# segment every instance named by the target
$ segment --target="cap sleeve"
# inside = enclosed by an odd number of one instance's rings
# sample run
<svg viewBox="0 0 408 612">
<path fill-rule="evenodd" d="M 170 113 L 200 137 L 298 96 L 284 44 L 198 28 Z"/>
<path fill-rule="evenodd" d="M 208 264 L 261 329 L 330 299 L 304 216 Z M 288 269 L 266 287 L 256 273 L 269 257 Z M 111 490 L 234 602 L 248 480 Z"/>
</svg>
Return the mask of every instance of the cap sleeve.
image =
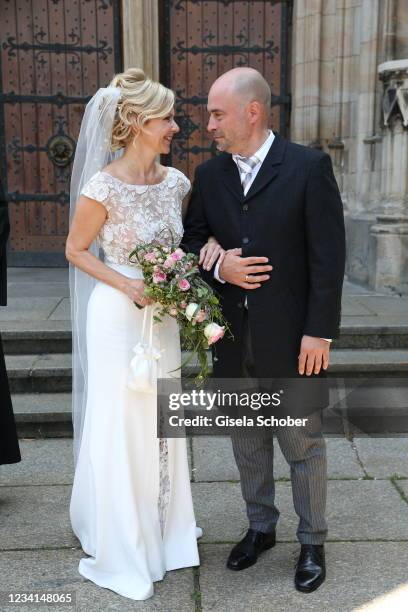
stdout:
<svg viewBox="0 0 408 612">
<path fill-rule="evenodd" d="M 189 192 L 191 188 L 191 183 L 187 176 L 186 176 L 181 172 L 177 170 L 177 172 L 178 184 L 181 197 L 184 198 Z"/>
<path fill-rule="evenodd" d="M 191 188 L 191 183 L 189 179 L 185 176 L 183 176 L 184 181 L 183 182 L 183 189 L 182 187 L 183 198 L 188 194 Z"/>
<path fill-rule="evenodd" d="M 110 190 L 109 186 L 103 176 L 98 172 L 84 185 L 81 191 L 81 195 L 88 197 L 97 201 L 104 205 L 106 208 L 108 205 Z"/>
</svg>

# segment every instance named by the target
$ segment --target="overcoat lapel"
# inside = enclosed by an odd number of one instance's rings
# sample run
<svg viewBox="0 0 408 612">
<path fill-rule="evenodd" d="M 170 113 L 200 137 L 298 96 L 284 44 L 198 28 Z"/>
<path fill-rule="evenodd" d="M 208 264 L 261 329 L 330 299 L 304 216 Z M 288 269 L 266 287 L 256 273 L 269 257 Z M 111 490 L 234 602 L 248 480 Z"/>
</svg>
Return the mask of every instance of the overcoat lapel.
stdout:
<svg viewBox="0 0 408 612">
<path fill-rule="evenodd" d="M 239 202 L 243 202 L 244 196 L 239 171 L 236 164 L 232 158 L 232 155 L 228 154 L 225 157 L 223 177 L 223 181 L 228 190 L 230 191 Z"/>
<path fill-rule="evenodd" d="M 286 141 L 279 134 L 275 133 L 275 137 L 266 157 L 259 170 L 249 190 L 244 199 L 246 201 L 254 197 L 272 181 L 276 178 L 280 171 L 286 147 Z"/>
</svg>

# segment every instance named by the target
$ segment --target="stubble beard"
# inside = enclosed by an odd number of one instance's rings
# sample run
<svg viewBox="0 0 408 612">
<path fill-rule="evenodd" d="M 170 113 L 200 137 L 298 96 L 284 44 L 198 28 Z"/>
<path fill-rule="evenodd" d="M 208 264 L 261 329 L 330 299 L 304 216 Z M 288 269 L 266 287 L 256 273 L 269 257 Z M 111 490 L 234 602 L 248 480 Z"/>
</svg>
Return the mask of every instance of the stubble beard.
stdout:
<svg viewBox="0 0 408 612">
<path fill-rule="evenodd" d="M 230 142 L 224 137 L 223 136 L 223 141 L 215 141 L 217 150 L 221 152 L 229 152 L 230 144 Z"/>
</svg>

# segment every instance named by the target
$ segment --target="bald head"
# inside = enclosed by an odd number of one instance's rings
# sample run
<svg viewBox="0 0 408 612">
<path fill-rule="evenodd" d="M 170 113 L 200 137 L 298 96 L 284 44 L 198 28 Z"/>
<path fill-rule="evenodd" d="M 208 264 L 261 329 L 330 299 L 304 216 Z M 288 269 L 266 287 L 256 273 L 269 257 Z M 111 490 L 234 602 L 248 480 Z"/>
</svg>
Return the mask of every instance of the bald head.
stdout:
<svg viewBox="0 0 408 612">
<path fill-rule="evenodd" d="M 222 92 L 226 95 L 231 95 L 238 97 L 242 104 L 246 104 L 250 102 L 255 101 L 259 103 L 264 107 L 266 112 L 269 113 L 271 102 L 271 90 L 269 85 L 263 76 L 255 69 L 248 67 L 237 67 L 221 75 L 213 84 L 210 91 Z"/>
<path fill-rule="evenodd" d="M 210 116 L 207 129 L 211 134 L 219 151 L 244 155 L 254 153 L 266 139 L 270 113 L 271 93 L 268 83 L 257 70 L 247 67 L 239 67 L 226 72 L 216 80 L 209 91 L 207 109 Z"/>
</svg>

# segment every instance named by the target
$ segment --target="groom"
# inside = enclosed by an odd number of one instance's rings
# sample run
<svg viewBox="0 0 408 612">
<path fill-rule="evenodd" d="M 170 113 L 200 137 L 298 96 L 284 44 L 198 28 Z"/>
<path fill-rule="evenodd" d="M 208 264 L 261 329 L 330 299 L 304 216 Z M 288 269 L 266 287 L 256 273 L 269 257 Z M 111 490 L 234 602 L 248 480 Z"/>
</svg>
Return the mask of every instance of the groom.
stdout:
<svg viewBox="0 0 408 612">
<path fill-rule="evenodd" d="M 211 87 L 208 98 L 209 122 L 207 128 L 221 154 L 198 166 L 186 218 L 183 244 L 196 254 L 212 234 L 227 252 L 221 263 L 202 273 L 221 296 L 223 312 L 230 324 L 234 339 L 225 338 L 217 344 L 214 360 L 214 376 L 221 378 L 253 377 L 262 378 L 315 376 L 324 377 L 329 361 L 330 340 L 338 335 L 345 254 L 344 224 L 342 202 L 333 173 L 329 154 L 292 143 L 268 129 L 271 98 L 270 87 L 260 73 L 250 68 L 235 68 L 220 76 Z M 312 592 L 325 580 L 324 542 L 327 534 L 325 515 L 327 481 L 325 444 L 321 428 L 321 410 L 309 416 L 306 427 L 279 427 L 275 432 L 282 451 L 290 466 L 294 506 L 299 519 L 297 534 L 301 547 L 295 575 L 295 586 L 301 592 Z M 242 570 L 256 563 L 259 554 L 275 545 L 275 529 L 279 514 L 274 502 L 273 453 L 272 433 L 267 432 L 256 438 L 232 435 L 233 452 L 240 472 L 242 493 L 246 503 L 249 526 L 247 534 L 231 551 L 226 565 L 233 570 Z"/>
</svg>

